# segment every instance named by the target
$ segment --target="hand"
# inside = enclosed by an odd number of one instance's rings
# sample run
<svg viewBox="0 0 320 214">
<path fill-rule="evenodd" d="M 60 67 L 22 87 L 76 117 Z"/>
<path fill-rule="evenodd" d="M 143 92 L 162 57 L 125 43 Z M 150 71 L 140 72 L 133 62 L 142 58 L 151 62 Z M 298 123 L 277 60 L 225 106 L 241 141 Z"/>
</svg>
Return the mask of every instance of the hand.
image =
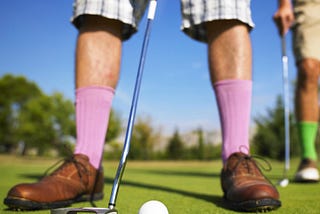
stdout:
<svg viewBox="0 0 320 214">
<path fill-rule="evenodd" d="M 275 23 L 277 26 L 280 36 L 283 36 L 288 32 L 294 21 L 294 16 L 292 6 L 290 0 L 280 0 L 278 9 L 275 13 L 273 17 L 273 19 L 275 22 Z"/>
</svg>

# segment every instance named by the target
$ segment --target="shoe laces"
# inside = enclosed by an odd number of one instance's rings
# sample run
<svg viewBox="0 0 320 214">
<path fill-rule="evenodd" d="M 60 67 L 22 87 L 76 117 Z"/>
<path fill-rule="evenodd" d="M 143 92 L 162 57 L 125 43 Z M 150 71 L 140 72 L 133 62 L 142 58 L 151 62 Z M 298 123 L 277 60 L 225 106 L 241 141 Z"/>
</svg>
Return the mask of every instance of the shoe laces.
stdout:
<svg viewBox="0 0 320 214">
<path fill-rule="evenodd" d="M 82 177 L 83 177 L 81 172 L 83 172 L 88 175 L 90 174 L 88 170 L 85 165 L 75 159 L 75 155 L 73 153 L 70 148 L 65 145 L 64 144 L 64 149 L 67 154 L 67 157 L 64 158 L 59 160 L 51 166 L 44 172 L 44 176 L 50 175 L 54 175 L 64 170 L 69 164 L 69 163 L 74 164 L 77 170 L 77 172 L 81 182 L 84 183 Z M 51 170 L 57 167 L 58 164 L 59 166 L 62 162 L 63 164 L 55 170 Z"/>
<path fill-rule="evenodd" d="M 249 156 L 251 155 L 240 156 L 234 168 L 235 169 L 234 172 L 235 172 L 240 168 L 245 168 L 249 174 L 255 173 L 258 168 L 259 173 L 260 171 L 261 173 L 260 168 L 265 171 L 271 171 L 272 169 L 272 167 L 269 161 L 268 161 L 264 158 L 260 156 L 255 155 Z"/>
<path fill-rule="evenodd" d="M 83 178 L 83 174 L 80 172 L 82 172 L 87 175 L 91 174 L 90 173 L 84 164 L 76 160 L 74 155 L 67 157 L 60 160 L 59 160 L 47 169 L 44 173 L 44 177 L 50 175 L 54 175 L 62 171 L 70 164 L 74 164 L 77 170 L 77 172 L 81 182 L 84 183 Z M 58 166 L 56 165 L 61 165 L 59 164 L 63 162 L 63 164 L 55 170 L 52 170 Z"/>
</svg>

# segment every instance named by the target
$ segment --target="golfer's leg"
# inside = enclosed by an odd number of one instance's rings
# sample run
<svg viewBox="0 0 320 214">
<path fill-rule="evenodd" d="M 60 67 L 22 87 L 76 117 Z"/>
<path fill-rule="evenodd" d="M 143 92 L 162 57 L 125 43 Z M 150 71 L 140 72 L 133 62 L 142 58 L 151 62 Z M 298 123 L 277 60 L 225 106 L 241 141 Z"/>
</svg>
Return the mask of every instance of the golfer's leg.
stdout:
<svg viewBox="0 0 320 214">
<path fill-rule="evenodd" d="M 47 176 L 34 183 L 25 183 L 17 184 L 9 190 L 5 203 L 11 208 L 32 210 L 37 209 L 48 209 L 69 206 L 75 202 L 93 200 L 99 200 L 103 198 L 103 191 L 104 179 L 102 171 L 98 170 L 102 154 L 104 141 L 113 92 L 115 86 L 118 78 L 121 44 L 119 37 L 121 26 L 118 22 L 97 19 L 93 17 L 87 20 L 80 28 L 76 52 L 76 71 L 77 75 L 76 108 L 77 142 L 75 152 L 76 154 L 69 158 L 59 167 Z"/>
<path fill-rule="evenodd" d="M 317 160 L 317 155 L 315 147 L 315 142 L 318 129 L 319 110 L 318 103 L 318 81 L 320 70 L 320 62 L 315 59 L 307 58 L 309 59 L 304 59 L 298 62 L 297 66 L 298 68 L 298 81 L 296 89 L 296 97 L 295 99 L 296 113 L 298 121 L 299 136 L 302 150 L 302 159 L 307 158 L 314 160 Z"/>
<path fill-rule="evenodd" d="M 212 81 L 215 91 L 219 109 L 223 140 L 222 153 L 224 164 L 221 174 L 221 185 L 224 193 L 224 197 L 232 208 L 239 210 L 254 211 L 264 211 L 278 208 L 282 204 L 279 200 L 279 194 L 276 189 L 263 175 L 249 154 L 249 129 L 251 106 L 252 85 L 251 78 L 251 43 L 247 26 L 237 21 L 230 21 L 212 22 L 207 24 L 208 36 L 208 47 L 211 76 Z"/>
<path fill-rule="evenodd" d="M 88 156 L 90 162 L 95 168 L 99 168 L 100 162 L 101 161 L 111 106 L 114 90 L 118 81 L 120 67 L 121 49 L 122 44 L 121 39 L 122 26 L 121 22 L 97 16 L 86 16 L 82 26 L 79 30 L 79 34 L 77 42 L 76 53 L 76 115 L 77 137 L 77 142 L 75 150 L 75 154 L 84 154 Z"/>
<path fill-rule="evenodd" d="M 208 45 L 209 62 L 211 78 L 213 84 L 219 81 L 224 80 L 230 79 L 245 80 L 251 80 L 252 70 L 252 52 L 251 43 L 248 26 L 236 20 L 222 20 L 218 21 L 213 21 L 206 24 L 207 29 Z"/>
<path fill-rule="evenodd" d="M 232 153 L 238 152 L 249 153 L 249 137 L 248 139 L 250 118 L 251 106 L 252 84 L 251 80 L 252 58 L 251 44 L 248 26 L 236 20 L 225 20 L 221 21 L 213 21 L 206 24 L 208 40 L 208 52 L 211 80 L 215 90 L 219 110 L 223 141 L 222 156 L 224 163 Z"/>
<path fill-rule="evenodd" d="M 117 84 L 119 75 L 121 55 L 121 45 L 122 47 L 121 37 L 122 23 L 118 21 L 98 16 L 87 16 L 82 27 L 79 30 L 76 51 L 76 87 L 79 88 L 90 86 L 102 86 L 115 88 Z"/>
</svg>

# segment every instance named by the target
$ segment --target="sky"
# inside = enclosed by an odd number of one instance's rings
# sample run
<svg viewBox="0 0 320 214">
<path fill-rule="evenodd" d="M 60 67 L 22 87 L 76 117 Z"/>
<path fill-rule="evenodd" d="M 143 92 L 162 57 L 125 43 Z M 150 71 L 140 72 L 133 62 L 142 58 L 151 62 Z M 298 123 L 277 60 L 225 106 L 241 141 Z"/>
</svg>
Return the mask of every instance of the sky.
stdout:
<svg viewBox="0 0 320 214">
<path fill-rule="evenodd" d="M 181 32 L 180 2 L 176 0 L 158 0 L 158 4 L 155 17 L 153 22 L 138 104 L 137 115 L 143 117 L 147 116 L 151 118 L 154 126 L 169 133 L 176 129 L 183 131 L 188 131 L 201 127 L 205 130 L 215 130 L 220 128 L 219 116 L 214 95 L 209 78 L 207 59 L 207 48 L 205 44 L 192 40 Z M 50 94 L 60 91 L 67 99 L 74 100 L 74 59 L 77 31 L 70 22 L 73 0 L 1 0 L 0 7 L 0 76 L 9 73 L 13 75 L 23 75 L 28 79 L 35 82 L 45 93 Z M 251 33 L 253 52 L 253 87 L 252 110 L 251 116 L 253 125 L 254 118 L 268 114 L 266 110 L 274 107 L 277 96 L 283 94 L 282 66 L 280 40 L 275 26 L 271 17 L 277 9 L 277 0 L 253 0 L 251 4 L 253 18 L 255 26 Z M 146 17 L 144 17 L 139 26 L 139 31 L 129 40 L 123 43 L 123 48 L 120 77 L 113 103 L 113 107 L 124 119 L 128 117 L 146 23 Z M 295 79 L 296 72 L 291 47 L 291 33 L 286 37 L 289 63 L 289 76 L 291 82 Z M 291 97 L 292 102 L 292 86 L 290 85 Z"/>
</svg>

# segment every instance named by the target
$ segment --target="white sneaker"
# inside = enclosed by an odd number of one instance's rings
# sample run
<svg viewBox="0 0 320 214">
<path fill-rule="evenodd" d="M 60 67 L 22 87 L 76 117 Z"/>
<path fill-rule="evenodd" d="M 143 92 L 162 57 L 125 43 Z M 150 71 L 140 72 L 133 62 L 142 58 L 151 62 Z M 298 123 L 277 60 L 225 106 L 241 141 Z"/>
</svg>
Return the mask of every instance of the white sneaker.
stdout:
<svg viewBox="0 0 320 214">
<path fill-rule="evenodd" d="M 297 173 L 295 174 L 294 181 L 297 182 L 318 182 L 319 180 L 319 172 L 316 165 L 316 161 L 314 161 L 310 159 L 303 159 L 300 163 Z"/>
</svg>

